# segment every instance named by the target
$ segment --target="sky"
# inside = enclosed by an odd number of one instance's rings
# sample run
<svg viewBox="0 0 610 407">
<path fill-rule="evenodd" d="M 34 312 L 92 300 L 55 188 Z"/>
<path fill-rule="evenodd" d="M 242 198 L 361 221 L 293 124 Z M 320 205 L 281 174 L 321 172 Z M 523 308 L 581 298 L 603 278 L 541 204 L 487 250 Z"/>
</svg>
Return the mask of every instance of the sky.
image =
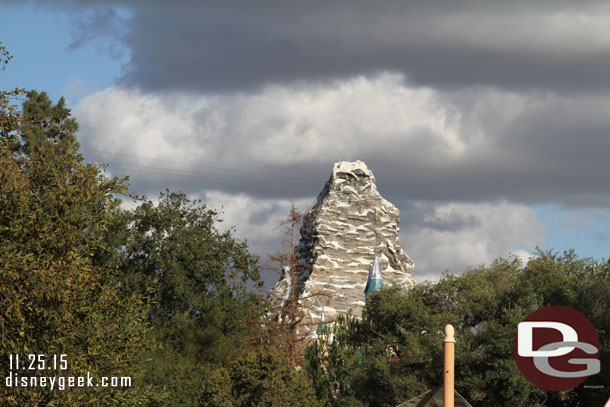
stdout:
<svg viewBox="0 0 610 407">
<path fill-rule="evenodd" d="M 436 279 L 445 269 L 454 273 L 513 254 L 527 260 L 538 248 L 560 252 L 573 249 L 581 256 L 605 259 L 610 238 L 610 59 L 610 4 L 602 1 L 409 1 L 405 0 L 261 1 L 59 0 L 55 2 L 0 0 L 0 40 L 14 57 L 0 77 L 0 89 L 19 87 L 47 91 L 54 101 L 63 95 L 80 125 L 78 136 L 86 160 L 108 164 L 108 175 L 130 176 L 130 191 L 154 198 L 167 188 L 201 200 L 209 207 L 222 210 L 222 228 L 235 227 L 235 234 L 263 258 L 280 248 L 281 234 L 277 227 L 293 202 L 303 212 L 312 207 L 336 161 L 362 159 L 374 173 L 380 193 L 400 209 L 402 247 L 415 262 L 415 280 Z M 266 276 L 268 287 L 275 278 Z"/>
</svg>

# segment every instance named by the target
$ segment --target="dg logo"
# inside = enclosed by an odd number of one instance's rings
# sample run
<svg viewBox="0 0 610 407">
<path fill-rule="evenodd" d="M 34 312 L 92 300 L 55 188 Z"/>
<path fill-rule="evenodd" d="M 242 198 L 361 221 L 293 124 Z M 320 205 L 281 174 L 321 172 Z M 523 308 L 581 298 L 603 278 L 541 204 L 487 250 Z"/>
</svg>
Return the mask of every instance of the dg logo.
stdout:
<svg viewBox="0 0 610 407">
<path fill-rule="evenodd" d="M 590 321 L 580 312 L 572 308 L 564 306 L 546 306 L 530 314 L 523 322 L 519 323 L 513 346 L 513 352 L 518 368 L 528 381 L 540 388 L 551 391 L 563 391 L 571 389 L 581 384 L 590 376 L 600 372 L 599 351 L 600 345 L 596 329 Z"/>
</svg>

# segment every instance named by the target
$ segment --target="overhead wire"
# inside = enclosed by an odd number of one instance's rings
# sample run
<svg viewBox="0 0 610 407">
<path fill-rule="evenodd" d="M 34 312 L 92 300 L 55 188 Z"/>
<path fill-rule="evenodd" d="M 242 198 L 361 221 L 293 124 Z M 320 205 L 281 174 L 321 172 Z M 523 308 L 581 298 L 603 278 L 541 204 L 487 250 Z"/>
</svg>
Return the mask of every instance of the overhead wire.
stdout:
<svg viewBox="0 0 610 407">
<path fill-rule="evenodd" d="M 102 160 L 105 162 L 92 162 L 96 165 L 103 167 L 107 165 L 128 170 L 145 169 L 143 170 L 173 175 L 184 175 L 192 177 L 215 179 L 226 181 L 245 182 L 296 185 L 319 185 L 319 183 L 309 179 L 297 177 L 284 176 L 253 171 L 198 165 L 189 165 L 185 168 L 171 168 L 141 164 L 133 162 L 128 163 Z M 176 164 L 183 164 L 174 161 L 152 158 L 120 153 L 105 152 L 105 151 L 81 148 L 82 150 L 131 158 Z M 191 168 L 199 168 L 218 171 L 225 171 L 225 173 L 214 173 L 188 170 Z"/>
<path fill-rule="evenodd" d="M 196 164 L 188 164 L 188 167 L 205 169 L 210 170 L 231 172 L 237 174 L 244 174 L 252 176 L 252 175 L 270 178 L 274 178 L 297 181 L 306 181 L 304 182 L 319 184 L 319 181 L 307 178 L 273 174 L 248 170 L 211 166 Z M 86 148 L 81 148 L 81 150 L 93 152 L 100 154 L 107 154 L 122 157 L 161 162 L 178 165 L 184 165 L 184 163 L 175 161 L 141 156 L 129 154 L 112 152 Z M 125 165 L 124 163 L 113 163 L 116 165 L 120 164 Z M 228 176 L 231 174 L 218 174 Z M 135 165 L 130 163 L 126 165 Z M 200 176 L 204 174 L 196 174 Z"/>
</svg>

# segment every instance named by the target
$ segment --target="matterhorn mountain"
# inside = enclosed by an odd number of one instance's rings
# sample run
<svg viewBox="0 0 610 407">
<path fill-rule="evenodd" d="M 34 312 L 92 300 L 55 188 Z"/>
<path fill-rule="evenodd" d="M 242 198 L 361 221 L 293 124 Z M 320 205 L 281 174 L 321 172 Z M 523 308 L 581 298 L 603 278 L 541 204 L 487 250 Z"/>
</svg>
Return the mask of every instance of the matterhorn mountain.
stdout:
<svg viewBox="0 0 610 407">
<path fill-rule="evenodd" d="M 324 313 L 327 321 L 332 320 L 339 314 L 346 314 L 350 308 L 353 315 L 360 316 L 365 303 L 365 288 L 370 291 L 367 281 L 374 265 L 381 272 L 382 284 L 386 286 L 397 285 L 408 288 L 414 285 L 412 275 L 414 262 L 402 249 L 398 235 L 399 229 L 399 211 L 393 204 L 383 198 L 378 191 L 374 175 L 362 161 L 348 162 L 335 163 L 330 177 L 317 199 L 317 203 L 306 213 L 301 230 L 301 237 L 297 247 L 297 255 L 300 266 L 298 272 L 298 307 L 302 309 L 303 319 L 308 321 L 306 331 L 315 334 L 317 324 L 322 323 Z M 280 308 L 290 300 L 291 272 L 284 270 L 280 279 L 270 293 L 271 300 Z"/>
</svg>

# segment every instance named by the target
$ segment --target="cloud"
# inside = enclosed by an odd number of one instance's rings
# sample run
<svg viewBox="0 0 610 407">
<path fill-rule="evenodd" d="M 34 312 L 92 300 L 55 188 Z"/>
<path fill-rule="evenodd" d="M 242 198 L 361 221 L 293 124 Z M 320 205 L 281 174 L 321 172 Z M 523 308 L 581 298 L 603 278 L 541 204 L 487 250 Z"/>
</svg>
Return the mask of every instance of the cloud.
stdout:
<svg viewBox="0 0 610 407">
<path fill-rule="evenodd" d="M 223 222 L 220 226 L 224 231 L 235 227 L 235 236 L 240 239 L 249 241 L 249 246 L 265 260 L 265 256 L 280 250 L 283 234 L 279 223 L 287 218 L 290 208 L 293 204 L 299 211 L 304 212 L 310 209 L 315 202 L 315 198 L 295 200 L 257 199 L 244 194 L 228 194 L 216 191 L 208 191 L 201 198 L 207 207 L 218 211 Z"/>
<path fill-rule="evenodd" d="M 483 90 L 476 98 L 465 94 L 442 94 L 427 88 L 409 86 L 400 75 L 385 74 L 371 78 L 357 77 L 325 87 L 271 87 L 259 92 L 196 98 L 176 94 L 164 97 L 114 87 L 83 99 L 74 112 L 81 125 L 79 139 L 87 156 L 110 162 L 110 172 L 124 171 L 132 176 L 132 190 L 153 196 L 166 187 L 200 197 L 212 207 L 222 206 L 226 225 L 236 226 L 239 238 L 248 239 L 255 253 L 263 256 L 277 249 L 282 236 L 275 227 L 285 215 L 292 200 L 308 210 L 328 177 L 334 160 L 363 158 L 375 173 L 381 193 L 401 208 L 404 249 L 416 260 L 416 277 L 421 279 L 436 275 L 447 268 L 460 273 L 466 266 L 490 261 L 511 251 L 523 255 L 544 241 L 542 227 L 536 219 L 534 210 L 521 203 L 504 201 L 503 196 L 517 201 L 530 181 L 522 176 L 523 164 L 512 167 L 503 164 L 505 131 L 537 104 L 554 103 L 541 98 L 510 94 L 503 95 L 494 90 Z M 460 189 L 474 189 L 478 183 L 480 190 L 470 198 Z M 430 199 L 431 194 L 443 189 L 443 200 Z M 535 182 L 537 176 L 532 172 L 528 177 Z M 528 153 L 528 145 L 524 143 L 522 153 Z M 488 111 L 497 112 L 489 121 Z M 556 191 L 566 196 L 566 189 Z"/>
<path fill-rule="evenodd" d="M 70 13 L 73 28 L 72 33 L 72 42 L 68 44 L 68 48 L 74 50 L 88 43 L 95 43 L 99 49 L 107 53 L 116 60 L 123 59 L 127 51 L 121 41 L 126 34 L 128 20 L 120 15 L 114 8 L 107 6 L 98 6 L 79 13 Z"/>
<path fill-rule="evenodd" d="M 411 202 L 401 213 L 401 237 L 403 248 L 413 259 L 415 263 L 414 277 L 420 282 L 424 280 L 437 278 L 442 271 L 448 270 L 458 275 L 468 267 L 490 263 L 498 257 L 506 257 L 511 253 L 527 261 L 536 246 L 544 244 L 544 226 L 536 217 L 535 211 L 527 206 L 505 202 L 489 203 L 469 203 L 451 202 L 447 203 Z"/>
<path fill-rule="evenodd" d="M 417 149 L 422 154 L 432 154 L 440 158 L 449 158 L 463 149 L 455 127 L 451 123 L 453 114 L 449 108 L 441 106 L 435 93 L 426 88 L 405 87 L 400 76 L 386 74 L 372 79 L 357 77 L 325 87 L 269 87 L 260 92 L 190 98 L 183 95 L 158 96 L 127 89 L 113 88 L 85 97 L 73 111 L 81 124 L 80 141 L 89 157 L 132 171 L 134 186 L 141 191 L 158 182 L 160 178 L 177 180 L 182 189 L 195 190 L 204 186 L 229 192 L 243 192 L 260 197 L 301 197 L 314 195 L 327 178 L 333 162 L 350 158 L 382 157 L 387 154 L 395 162 L 403 157 L 396 152 Z"/>
<path fill-rule="evenodd" d="M 504 202 L 471 204 L 453 203 L 411 202 L 401 208 L 401 239 L 403 248 L 415 261 L 414 276 L 418 282 L 436 278 L 446 269 L 458 275 L 468 267 L 491 262 L 495 259 L 512 253 L 527 261 L 536 246 L 544 243 L 544 227 L 536 217 L 535 211 L 526 206 Z M 253 252 L 258 254 L 263 262 L 267 261 L 266 255 L 280 250 L 283 236 L 278 224 L 286 217 L 292 203 L 304 213 L 314 205 L 314 199 L 301 199 L 297 201 L 258 199 L 242 194 L 233 195 L 219 192 L 206 192 L 202 200 L 211 208 L 219 210 L 223 219 L 222 228 L 235 227 L 236 237 L 247 240 Z M 277 281 L 278 275 L 267 273 L 265 277 L 266 287 L 270 287 Z"/>
<path fill-rule="evenodd" d="M 483 86 L 517 89 L 539 89 L 573 91 L 597 91 L 610 86 L 610 36 L 607 25 L 610 8 L 606 2 L 594 1 L 571 2 L 567 1 L 511 2 L 482 2 L 466 0 L 442 3 L 442 7 L 435 3 L 394 0 L 374 2 L 348 0 L 299 2 L 263 1 L 180 1 L 169 6 L 164 1 L 77 1 L 60 2 L 62 8 L 72 7 L 74 13 L 84 13 L 93 4 L 106 11 L 93 20 L 96 24 L 77 25 L 76 43 L 109 33 L 109 11 L 118 4 L 129 8 L 128 30 L 115 37 L 131 51 L 131 60 L 120 83 L 151 91 L 178 90 L 198 93 L 221 92 L 258 88 L 273 84 L 290 84 L 296 81 L 325 81 L 389 71 L 401 72 L 414 84 L 439 88 Z"/>
<path fill-rule="evenodd" d="M 526 206 L 504 202 L 486 203 L 447 203 L 411 202 L 401 208 L 401 239 L 403 248 L 415 261 L 415 278 L 420 282 L 438 277 L 442 271 L 449 269 L 453 273 L 460 274 L 468 267 L 491 262 L 495 259 L 512 253 L 527 261 L 536 246 L 544 242 L 544 227 L 537 218 L 534 210 Z M 243 240 L 247 240 L 252 251 L 260 256 L 263 263 L 267 261 L 267 255 L 280 250 L 283 234 L 279 226 L 280 222 L 285 219 L 292 204 L 303 213 L 313 206 L 315 199 L 307 198 L 296 200 L 259 199 L 243 194 L 230 194 L 213 191 L 198 195 L 208 207 L 220 211 L 223 222 L 219 227 L 224 230 L 235 227 L 235 236 Z M 271 287 L 277 280 L 278 276 L 268 272 L 265 276 L 266 286 Z"/>
<path fill-rule="evenodd" d="M 160 95 L 116 87 L 85 97 L 73 111 L 81 124 L 80 141 L 88 158 L 110 163 L 112 171 L 132 174 L 132 187 L 141 192 L 156 190 L 159 184 L 173 185 L 187 192 L 204 189 L 246 194 L 260 198 L 294 199 L 315 196 L 327 177 L 334 162 L 350 158 L 364 160 L 377 176 L 380 191 L 394 203 L 414 200 L 480 202 L 500 199 L 529 204 L 552 202 L 564 207 L 605 207 L 610 205 L 610 189 L 605 187 L 610 166 L 606 156 L 610 145 L 609 101 L 598 95 L 567 95 L 545 92 L 509 92 L 492 88 L 440 91 L 410 84 L 402 75 L 387 73 L 369 77 L 358 76 L 320 86 L 270 86 L 258 91 L 223 95 L 194 97 L 179 93 Z"/>
<path fill-rule="evenodd" d="M 83 97 L 73 111 L 81 126 L 79 137 L 86 158 L 109 164 L 110 175 L 130 174 L 132 190 L 154 196 L 167 187 L 200 197 L 214 206 L 224 202 L 227 221 L 263 255 L 277 236 L 269 229 L 291 201 L 306 202 L 317 195 L 336 160 L 361 159 L 375 172 L 380 192 L 402 210 L 405 250 L 415 259 L 418 276 L 432 275 L 448 267 L 455 271 L 512 252 L 523 257 L 545 237 L 529 205 L 553 203 L 567 212 L 610 207 L 609 169 L 610 102 L 606 96 L 610 81 L 610 33 L 607 29 L 610 6 L 602 1 L 517 1 L 513 2 L 457 0 L 443 3 L 388 0 L 373 3 L 363 0 L 292 2 L 270 1 L 180 1 L 169 6 L 158 0 L 62 0 L 54 3 L 29 1 L 71 16 L 73 25 L 72 49 L 91 42 L 118 58 L 130 57 L 116 86 Z M 601 230 L 597 239 L 602 243 L 606 236 Z M 577 226 L 593 223 L 588 219 Z"/>
</svg>

